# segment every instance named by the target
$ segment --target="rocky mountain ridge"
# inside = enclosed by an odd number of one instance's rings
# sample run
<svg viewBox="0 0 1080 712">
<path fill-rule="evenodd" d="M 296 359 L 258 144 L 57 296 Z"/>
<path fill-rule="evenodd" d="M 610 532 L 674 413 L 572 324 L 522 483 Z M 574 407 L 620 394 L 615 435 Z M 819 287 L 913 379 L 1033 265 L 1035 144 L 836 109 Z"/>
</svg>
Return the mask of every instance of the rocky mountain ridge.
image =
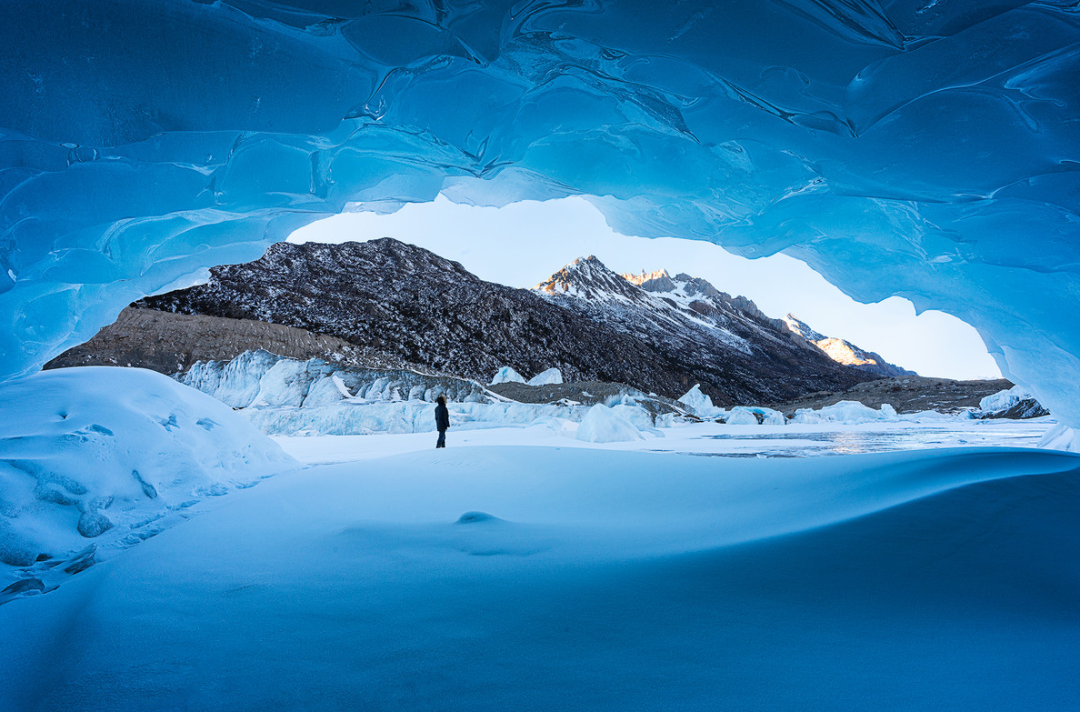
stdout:
<svg viewBox="0 0 1080 712">
<path fill-rule="evenodd" d="M 781 320 L 787 329 L 819 348 L 831 358 L 838 363 L 889 378 L 905 376 L 918 376 L 915 372 L 890 363 L 877 353 L 864 350 L 841 338 L 826 336 L 816 331 L 790 313 Z"/>
<path fill-rule="evenodd" d="M 695 308 L 655 294 L 605 268 L 598 260 L 580 260 L 549 280 L 551 292 L 522 290 L 482 281 L 456 263 L 414 246 L 385 238 L 362 243 L 322 244 L 276 244 L 261 258 L 251 263 L 213 268 L 208 284 L 143 300 L 135 306 L 171 312 L 270 322 L 331 336 L 383 357 L 485 382 L 505 364 L 529 375 L 557 366 L 567 381 L 613 381 L 674 399 L 697 383 L 719 404 L 781 401 L 820 390 L 841 390 L 874 376 L 836 365 L 816 349 L 809 349 L 764 318 L 705 293 Z"/>
</svg>

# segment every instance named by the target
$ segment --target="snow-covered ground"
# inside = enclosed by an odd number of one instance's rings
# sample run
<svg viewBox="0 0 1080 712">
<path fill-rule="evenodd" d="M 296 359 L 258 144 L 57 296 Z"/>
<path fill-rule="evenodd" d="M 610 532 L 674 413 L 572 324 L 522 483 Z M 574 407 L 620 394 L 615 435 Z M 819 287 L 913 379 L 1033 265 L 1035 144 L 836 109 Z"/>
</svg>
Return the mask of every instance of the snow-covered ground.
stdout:
<svg viewBox="0 0 1080 712">
<path fill-rule="evenodd" d="M 450 429 L 447 450 L 434 450 L 434 433 L 265 438 L 238 412 L 163 377 L 131 369 L 69 369 L 6 384 L 2 394 L 24 417 L 2 421 L 4 541 L 26 543 L 18 557 L 48 543 L 50 559 L 3 566 L 46 590 L 23 587 L 0 602 L 0 710 L 509 710 L 1080 710 L 1080 455 L 1034 448 L 1052 421 L 980 421 L 955 418 L 881 419 L 857 424 L 829 421 L 772 425 L 677 424 L 661 428 L 632 426 L 620 408 L 595 407 L 579 422 L 551 416 L 532 426 Z M 63 558 L 85 512 L 98 512 L 111 523 L 88 547 L 102 556 Z"/>
<path fill-rule="evenodd" d="M 80 574 L 52 593 L 13 600 L 0 608 L 0 709 L 399 710 L 1069 710 L 1080 701 L 1080 529 L 1080 456 L 1039 450 L 974 448 L 766 460 L 618 451 L 586 444 L 567 447 L 466 446 L 464 433 L 451 447 L 287 472 L 215 501 L 203 514 Z"/>
</svg>

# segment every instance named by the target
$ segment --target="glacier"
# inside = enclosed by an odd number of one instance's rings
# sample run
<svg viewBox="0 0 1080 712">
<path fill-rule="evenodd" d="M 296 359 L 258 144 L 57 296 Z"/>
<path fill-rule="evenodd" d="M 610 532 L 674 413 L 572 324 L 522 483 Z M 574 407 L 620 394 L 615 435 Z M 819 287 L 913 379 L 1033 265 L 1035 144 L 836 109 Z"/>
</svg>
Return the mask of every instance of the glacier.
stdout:
<svg viewBox="0 0 1080 712">
<path fill-rule="evenodd" d="M 708 240 L 749 258 L 783 251 L 804 261 L 859 301 L 905 296 L 920 309 L 942 309 L 976 326 L 1006 376 L 1026 387 L 1063 422 L 1080 425 L 1080 322 L 1070 318 L 1080 293 L 1078 233 L 1080 192 L 1080 16 L 1073 1 L 769 0 L 750 2 L 689 0 L 659 7 L 634 1 L 520 2 L 269 0 L 164 3 L 129 0 L 10 0 L 0 11 L 0 83 L 6 100 L 0 104 L 0 380 L 28 375 L 62 351 L 89 338 L 133 299 L 195 281 L 209 265 L 249 260 L 305 223 L 346 210 L 388 211 L 439 195 L 479 205 L 586 195 L 622 233 Z"/>
</svg>

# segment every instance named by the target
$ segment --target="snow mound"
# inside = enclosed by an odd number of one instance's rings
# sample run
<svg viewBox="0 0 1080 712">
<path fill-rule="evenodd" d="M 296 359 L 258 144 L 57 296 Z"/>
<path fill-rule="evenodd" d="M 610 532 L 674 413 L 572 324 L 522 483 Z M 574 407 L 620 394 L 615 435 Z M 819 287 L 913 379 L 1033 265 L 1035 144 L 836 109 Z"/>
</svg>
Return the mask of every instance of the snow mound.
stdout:
<svg viewBox="0 0 1080 712">
<path fill-rule="evenodd" d="M 640 440 L 642 436 L 638 428 L 619 412 L 602 404 L 598 404 L 591 407 L 579 425 L 576 438 L 581 441 L 599 443 L 622 442 Z"/>
<path fill-rule="evenodd" d="M 879 411 L 856 401 L 841 401 L 835 404 L 817 410 L 807 409 L 801 409 L 797 410 L 792 422 L 798 424 L 837 423 L 855 424 L 875 422 L 893 422 L 900 419 L 892 405 L 884 404 Z"/>
<path fill-rule="evenodd" d="M 476 524 L 502 522 L 503 520 L 488 513 L 477 511 L 470 511 L 461 515 L 456 522 L 458 524 Z"/>
<path fill-rule="evenodd" d="M 127 546 L 161 531 L 164 518 L 202 499 L 252 484 L 274 472 L 295 467 L 297 463 L 226 404 L 147 369 L 82 367 L 52 370 L 0 384 L 0 402 L 4 402 L 0 434 L 0 563 L 27 567 L 40 556 L 52 559 L 86 547 L 93 539 L 99 550 L 105 545 Z"/>
<path fill-rule="evenodd" d="M 528 380 L 528 385 L 532 386 L 555 385 L 564 383 L 560 369 L 552 367 L 548 369 Z"/>
<path fill-rule="evenodd" d="M 509 382 L 526 383 L 526 379 L 522 376 L 510 366 L 503 366 L 498 371 L 489 385 L 496 385 Z"/>
</svg>

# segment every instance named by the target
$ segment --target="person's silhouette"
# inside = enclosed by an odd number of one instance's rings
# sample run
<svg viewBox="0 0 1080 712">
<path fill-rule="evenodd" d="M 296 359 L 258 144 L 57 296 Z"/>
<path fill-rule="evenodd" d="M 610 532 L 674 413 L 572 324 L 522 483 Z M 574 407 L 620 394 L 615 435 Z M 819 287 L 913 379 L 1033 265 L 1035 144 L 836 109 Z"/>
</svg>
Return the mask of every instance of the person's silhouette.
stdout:
<svg viewBox="0 0 1080 712">
<path fill-rule="evenodd" d="M 436 424 L 439 434 L 436 448 L 445 448 L 445 439 L 446 431 L 450 425 L 449 413 L 446 404 L 445 396 L 441 395 L 437 399 L 437 404 L 435 410 L 435 416 Z"/>
</svg>

